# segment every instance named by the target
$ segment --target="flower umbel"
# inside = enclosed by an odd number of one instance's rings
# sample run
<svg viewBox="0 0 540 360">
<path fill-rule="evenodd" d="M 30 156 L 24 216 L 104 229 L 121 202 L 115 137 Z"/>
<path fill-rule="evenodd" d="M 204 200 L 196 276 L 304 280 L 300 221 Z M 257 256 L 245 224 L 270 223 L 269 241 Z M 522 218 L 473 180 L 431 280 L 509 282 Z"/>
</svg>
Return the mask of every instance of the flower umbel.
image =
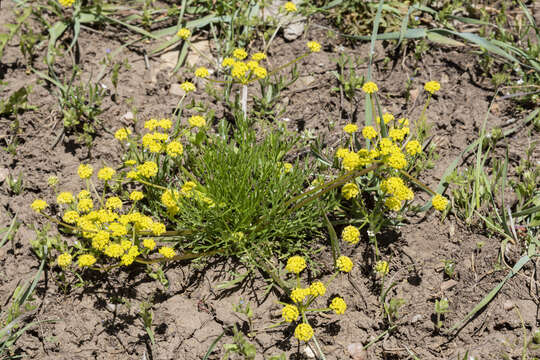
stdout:
<svg viewBox="0 0 540 360">
<path fill-rule="evenodd" d="M 294 256 L 290 258 L 289 258 L 287 263 L 286 268 L 288 271 L 293 273 L 298 274 L 306 267 L 306 264 L 305 259 L 299 256 Z"/>
<path fill-rule="evenodd" d="M 312 328 L 309 324 L 305 323 L 302 323 L 297 326 L 295 330 L 294 335 L 298 340 L 307 342 L 309 340 L 313 337 L 314 332 Z"/>
<path fill-rule="evenodd" d="M 440 90 L 440 84 L 436 81 L 430 81 L 425 84 L 424 89 L 428 92 L 432 94 Z"/>
</svg>

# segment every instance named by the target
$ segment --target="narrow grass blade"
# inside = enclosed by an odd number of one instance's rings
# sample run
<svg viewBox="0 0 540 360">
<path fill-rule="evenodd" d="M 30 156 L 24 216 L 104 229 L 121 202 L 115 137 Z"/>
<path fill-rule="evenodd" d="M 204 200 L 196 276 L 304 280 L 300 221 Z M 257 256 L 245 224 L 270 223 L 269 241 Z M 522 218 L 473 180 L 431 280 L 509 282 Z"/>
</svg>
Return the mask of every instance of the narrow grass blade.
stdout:
<svg viewBox="0 0 540 360">
<path fill-rule="evenodd" d="M 367 80 L 371 82 L 371 75 L 373 59 L 375 44 L 377 37 L 378 30 L 381 19 L 382 11 L 384 0 L 380 0 L 378 5 L 378 9 L 375 17 L 371 36 L 371 40 L 369 58 L 368 69 Z"/>
<path fill-rule="evenodd" d="M 185 41 L 182 46 L 182 48 L 179 54 L 175 67 L 172 72 L 173 74 L 177 72 L 184 62 L 187 56 L 189 46 L 189 42 Z"/>
<path fill-rule="evenodd" d="M 215 347 L 221 338 L 225 335 L 225 331 L 224 331 L 213 341 L 204 357 L 203 358 L 202 360 L 207 360 L 213 351 Z"/>
<path fill-rule="evenodd" d="M 6 233 L 0 242 L 0 248 L 6 243 L 10 236 L 17 223 L 17 219 L 16 221 L 17 215 L 15 215 L 9 227 L 7 228 Z"/>
<path fill-rule="evenodd" d="M 466 316 L 465 318 L 458 323 L 452 326 L 448 331 L 449 333 L 455 330 L 459 330 L 465 326 L 473 317 L 487 305 L 491 302 L 507 281 L 520 271 L 523 267 L 530 259 L 529 255 L 524 255 L 514 266 L 503 280 L 486 295 Z"/>
<path fill-rule="evenodd" d="M 330 237 L 332 253 L 333 257 L 334 263 L 335 264 L 340 254 L 339 243 L 339 239 L 334 228 L 332 224 L 329 220 L 326 214 L 327 213 L 323 213 L 326 226 Z"/>
</svg>

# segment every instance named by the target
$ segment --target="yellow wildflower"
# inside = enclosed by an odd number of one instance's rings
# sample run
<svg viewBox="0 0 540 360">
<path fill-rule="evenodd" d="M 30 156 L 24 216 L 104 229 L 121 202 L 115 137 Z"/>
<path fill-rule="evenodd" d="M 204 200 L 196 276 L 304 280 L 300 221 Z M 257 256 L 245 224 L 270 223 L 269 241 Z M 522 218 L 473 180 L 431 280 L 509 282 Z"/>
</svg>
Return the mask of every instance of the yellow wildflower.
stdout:
<svg viewBox="0 0 540 360">
<path fill-rule="evenodd" d="M 261 52 L 257 52 L 259 53 L 256 53 L 252 55 L 252 59 L 256 61 L 260 61 L 266 59 L 267 55 Z"/>
<path fill-rule="evenodd" d="M 100 180 L 105 180 L 103 181 L 111 180 L 115 173 L 115 170 L 109 167 L 104 167 L 98 171 L 98 175 L 97 175 Z"/>
<path fill-rule="evenodd" d="M 351 134 L 357 131 L 358 130 L 358 126 L 354 124 L 347 124 L 343 129 L 345 133 Z"/>
<path fill-rule="evenodd" d="M 309 288 L 310 294 L 311 295 L 315 297 L 322 296 L 326 293 L 326 289 L 324 285 L 321 281 L 317 281 L 313 283 L 312 283 Z"/>
<path fill-rule="evenodd" d="M 305 323 L 302 323 L 297 326 L 295 330 L 294 335 L 298 340 L 307 342 L 308 341 L 313 337 L 314 332 L 312 328 L 309 324 Z"/>
<path fill-rule="evenodd" d="M 430 81 L 425 84 L 424 89 L 428 92 L 432 94 L 440 90 L 440 84 L 436 81 Z"/>
<path fill-rule="evenodd" d="M 122 129 L 117 130 L 114 135 L 117 140 L 122 141 L 127 140 L 128 136 L 132 133 L 131 132 L 129 129 L 125 128 L 120 128 Z"/>
<path fill-rule="evenodd" d="M 420 143 L 416 140 L 412 140 L 408 142 L 405 148 L 408 154 L 412 155 L 413 156 L 417 154 L 422 152 L 422 147 Z"/>
<path fill-rule="evenodd" d="M 296 5 L 292 2 L 288 1 L 290 2 L 287 2 L 283 5 L 283 9 L 287 12 L 296 12 L 297 10 L 297 9 Z"/>
<path fill-rule="evenodd" d="M 74 201 L 74 197 L 71 192 L 61 192 L 57 197 L 57 203 L 60 204 L 70 204 Z"/>
<path fill-rule="evenodd" d="M 93 170 L 92 166 L 84 164 L 80 164 L 78 168 L 78 174 L 81 179 L 87 179 L 91 177 L 93 172 Z"/>
<path fill-rule="evenodd" d="M 191 35 L 191 31 L 189 29 L 185 28 L 182 28 L 177 32 L 177 36 L 185 40 L 187 40 Z"/>
<path fill-rule="evenodd" d="M 203 127 L 206 125 L 206 121 L 205 118 L 199 115 L 193 115 L 195 116 L 191 116 L 188 121 L 191 127 Z"/>
<path fill-rule="evenodd" d="M 196 88 L 194 84 L 188 81 L 183 82 L 185 83 L 180 84 L 180 86 L 186 93 L 192 92 L 196 90 Z"/>
<path fill-rule="evenodd" d="M 96 262 L 96 258 L 92 255 L 88 254 L 86 254 L 79 256 L 78 261 L 79 268 L 80 267 L 87 267 L 92 265 Z"/>
<path fill-rule="evenodd" d="M 123 255 L 125 251 L 124 250 L 120 244 L 116 243 L 112 243 L 107 246 L 104 252 L 107 256 L 115 258 L 117 258 Z"/>
<path fill-rule="evenodd" d="M 143 192 L 137 191 L 132 191 L 130 195 L 130 200 L 135 201 L 139 201 L 143 199 L 144 197 L 144 196 Z"/>
<path fill-rule="evenodd" d="M 297 274 L 299 274 L 302 270 L 306 268 L 306 263 L 303 257 L 297 256 L 293 256 L 288 259 L 288 261 L 286 267 L 286 269 L 290 272 Z"/>
<path fill-rule="evenodd" d="M 299 312 L 297 307 L 293 305 L 287 304 L 282 310 L 282 316 L 285 321 L 288 322 L 296 321 L 297 320 L 299 316 Z"/>
<path fill-rule="evenodd" d="M 377 132 L 374 128 L 373 126 L 365 126 L 362 131 L 362 135 L 367 139 L 372 139 L 376 137 L 377 137 Z"/>
<path fill-rule="evenodd" d="M 343 229 L 342 234 L 342 238 L 343 240 L 352 244 L 356 244 L 359 240 L 360 236 L 360 232 L 358 228 L 354 226 L 350 225 L 348 225 Z"/>
<path fill-rule="evenodd" d="M 348 183 L 343 186 L 341 191 L 344 198 L 348 200 L 352 198 L 354 198 L 359 195 L 359 190 L 358 186 L 354 183 Z"/>
<path fill-rule="evenodd" d="M 232 58 L 228 57 L 223 59 L 221 66 L 224 67 L 228 67 L 232 66 L 237 62 Z"/>
<path fill-rule="evenodd" d="M 321 48 L 321 45 L 317 42 L 313 41 L 309 41 L 307 44 L 307 46 L 312 53 L 315 52 L 320 52 Z"/>
<path fill-rule="evenodd" d="M 68 223 L 69 224 L 74 224 L 77 220 L 79 218 L 79 214 L 75 211 L 71 210 L 65 212 L 62 218 L 64 222 Z"/>
<path fill-rule="evenodd" d="M 156 243 L 154 239 L 150 238 L 147 238 L 143 240 L 142 245 L 146 248 L 150 250 L 152 250 L 156 247 Z"/>
<path fill-rule="evenodd" d="M 209 72 L 207 68 L 203 67 L 200 67 L 196 69 L 195 73 L 194 73 L 196 77 L 205 78 L 207 78 L 209 76 Z"/>
<path fill-rule="evenodd" d="M 389 270 L 389 266 L 388 262 L 381 260 L 379 260 L 375 265 L 374 269 L 375 269 L 376 272 L 382 275 L 386 275 L 387 274 Z"/>
<path fill-rule="evenodd" d="M 335 313 L 339 315 L 344 313 L 347 307 L 346 303 L 345 302 L 342 298 L 338 297 L 335 297 L 332 301 L 329 307 L 330 307 L 330 309 L 334 310 Z"/>
<path fill-rule="evenodd" d="M 108 209 L 121 209 L 122 207 L 122 202 L 120 198 L 115 196 L 107 199 L 105 206 Z"/>
<path fill-rule="evenodd" d="M 68 253 L 63 253 L 57 257 L 57 263 L 60 267 L 64 268 L 68 266 L 72 263 L 72 256 Z"/>
<path fill-rule="evenodd" d="M 58 0 L 61 6 L 66 7 L 71 7 L 75 1 L 76 0 Z"/>
<path fill-rule="evenodd" d="M 338 270 L 343 272 L 347 273 L 351 271 L 353 267 L 353 263 L 352 261 L 349 257 L 345 256 L 340 256 L 336 261 L 336 266 Z"/>
<path fill-rule="evenodd" d="M 238 48 L 233 51 L 233 57 L 234 57 L 239 60 L 242 60 L 246 58 L 248 54 L 247 53 L 244 49 L 240 48 Z"/>
<path fill-rule="evenodd" d="M 362 89 L 365 93 L 370 94 L 374 93 L 378 91 L 378 87 L 375 83 L 370 81 L 371 82 L 366 82 L 362 87 Z"/>
<path fill-rule="evenodd" d="M 163 246 L 159 249 L 159 253 L 166 258 L 170 259 L 174 257 L 176 254 L 174 250 L 172 248 Z"/>
<path fill-rule="evenodd" d="M 137 170 L 138 174 L 148 178 L 156 175 L 158 171 L 158 168 L 156 163 L 151 161 L 148 161 L 143 164 L 139 166 L 138 166 Z"/>
<path fill-rule="evenodd" d="M 437 194 L 433 197 L 432 202 L 432 204 L 434 208 L 440 211 L 444 211 L 446 209 L 448 202 L 448 200 L 443 196 L 439 194 Z"/>
<path fill-rule="evenodd" d="M 171 141 L 166 147 L 166 151 L 169 156 L 174 158 L 182 154 L 183 152 L 183 147 L 181 143 L 177 141 Z"/>
</svg>

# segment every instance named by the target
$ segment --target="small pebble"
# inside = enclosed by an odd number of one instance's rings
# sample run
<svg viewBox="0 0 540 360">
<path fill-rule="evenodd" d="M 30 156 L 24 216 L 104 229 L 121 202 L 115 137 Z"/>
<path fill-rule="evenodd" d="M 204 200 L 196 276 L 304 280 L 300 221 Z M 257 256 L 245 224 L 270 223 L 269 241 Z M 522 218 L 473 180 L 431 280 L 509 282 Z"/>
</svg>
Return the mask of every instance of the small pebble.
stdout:
<svg viewBox="0 0 540 360">
<path fill-rule="evenodd" d="M 443 291 L 449 290 L 456 286 L 458 283 L 458 282 L 452 279 L 445 281 L 441 284 L 441 291 L 445 292 Z"/>
<path fill-rule="evenodd" d="M 123 118 L 126 120 L 133 120 L 134 118 L 134 114 L 130 111 L 128 112 L 125 114 L 124 114 Z"/>
<path fill-rule="evenodd" d="M 349 353 L 353 360 L 366 360 L 368 359 L 367 352 L 363 349 L 363 345 L 360 343 L 352 343 L 347 346 L 347 349 Z"/>
<path fill-rule="evenodd" d="M 507 311 L 508 311 L 512 310 L 515 306 L 515 304 L 510 300 L 506 300 L 503 305 L 503 308 Z"/>
<path fill-rule="evenodd" d="M 315 355 L 312 349 L 308 346 L 306 346 L 304 350 L 304 352 L 308 358 L 315 358 Z"/>
</svg>

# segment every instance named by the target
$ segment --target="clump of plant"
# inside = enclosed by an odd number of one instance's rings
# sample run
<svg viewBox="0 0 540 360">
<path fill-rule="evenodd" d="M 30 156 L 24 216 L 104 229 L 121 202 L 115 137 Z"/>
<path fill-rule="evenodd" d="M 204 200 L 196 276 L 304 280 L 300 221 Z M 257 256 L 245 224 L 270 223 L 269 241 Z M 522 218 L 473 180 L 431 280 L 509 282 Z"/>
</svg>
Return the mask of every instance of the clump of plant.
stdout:
<svg viewBox="0 0 540 360">
<path fill-rule="evenodd" d="M 442 211 L 446 209 L 448 201 L 445 197 L 435 192 L 410 175 L 416 164 L 423 149 L 419 140 L 418 126 L 414 135 L 410 129 L 410 120 L 406 118 L 397 119 L 390 113 L 381 113 L 377 96 L 378 86 L 373 82 L 366 82 L 361 89 L 368 95 L 368 105 L 373 109 L 378 109 L 379 116 L 375 116 L 375 110 L 369 124 L 360 129 L 357 124 L 348 124 L 342 129 L 346 134 L 346 141 L 343 147 L 338 148 L 335 154 L 334 166 L 341 171 L 341 175 L 329 185 L 333 187 L 341 185 L 341 212 L 336 214 L 348 225 L 343 231 L 342 238 L 349 242 L 357 242 L 361 228 L 367 227 L 367 234 L 375 248 L 375 259 L 379 261 L 379 251 L 376 237 L 384 228 L 400 226 L 407 212 L 415 210 L 413 186 L 423 189 L 433 195 L 432 204 L 435 209 Z M 432 94 L 440 89 L 438 82 L 432 81 L 426 84 L 425 89 L 429 94 L 424 113 Z M 326 185 L 322 185 L 320 190 L 325 191 Z"/>
</svg>

